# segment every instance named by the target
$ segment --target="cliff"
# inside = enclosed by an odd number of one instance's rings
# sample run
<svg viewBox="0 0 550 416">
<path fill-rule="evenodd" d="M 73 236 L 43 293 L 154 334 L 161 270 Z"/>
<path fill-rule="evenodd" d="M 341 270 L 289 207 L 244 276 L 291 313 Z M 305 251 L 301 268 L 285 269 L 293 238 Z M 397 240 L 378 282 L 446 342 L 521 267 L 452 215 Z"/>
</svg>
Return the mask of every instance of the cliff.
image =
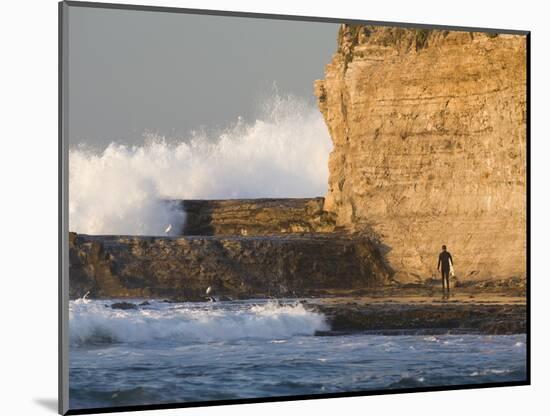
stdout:
<svg viewBox="0 0 550 416">
<path fill-rule="evenodd" d="M 91 297 L 166 297 L 183 300 L 205 300 L 205 289 L 210 286 L 214 289 L 213 295 L 239 298 L 320 295 L 329 290 L 362 289 L 381 285 L 388 276 L 388 271 L 376 245 L 367 238 L 336 233 L 326 234 L 291 234 L 275 236 L 190 236 L 168 237 L 118 236 L 93 236 L 70 233 L 70 298 L 78 298 L 89 292 Z"/>
<path fill-rule="evenodd" d="M 324 209 L 334 214 L 337 226 L 355 231 L 372 230 L 380 237 L 395 279 L 406 282 L 422 281 L 436 273 L 437 255 L 442 244 L 446 244 L 453 255 L 459 279 L 495 279 L 526 275 L 526 36 L 408 29 L 352 25 L 342 25 L 338 38 L 338 49 L 325 70 L 325 79 L 315 82 L 315 93 L 334 144 L 329 163 L 329 188 Z"/>
</svg>

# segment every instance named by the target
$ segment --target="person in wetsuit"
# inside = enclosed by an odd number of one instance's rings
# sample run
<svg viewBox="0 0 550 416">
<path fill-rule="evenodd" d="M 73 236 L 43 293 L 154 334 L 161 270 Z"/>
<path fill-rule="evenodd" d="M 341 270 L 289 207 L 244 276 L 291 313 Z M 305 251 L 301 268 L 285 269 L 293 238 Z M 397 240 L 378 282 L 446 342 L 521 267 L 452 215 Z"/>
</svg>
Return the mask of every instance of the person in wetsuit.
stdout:
<svg viewBox="0 0 550 416">
<path fill-rule="evenodd" d="M 451 254 L 447 250 L 445 245 L 442 246 L 442 251 L 439 255 L 438 268 L 441 272 L 443 294 L 443 298 L 449 298 L 450 294 L 449 277 L 451 264 L 454 265 Z"/>
</svg>

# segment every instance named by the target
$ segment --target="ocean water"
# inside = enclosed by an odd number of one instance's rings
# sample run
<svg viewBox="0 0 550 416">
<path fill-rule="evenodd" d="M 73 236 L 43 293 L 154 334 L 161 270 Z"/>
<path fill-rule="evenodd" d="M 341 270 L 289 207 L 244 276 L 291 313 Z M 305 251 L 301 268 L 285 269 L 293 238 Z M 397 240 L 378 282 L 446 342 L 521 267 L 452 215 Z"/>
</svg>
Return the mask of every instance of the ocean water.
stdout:
<svg viewBox="0 0 550 416">
<path fill-rule="evenodd" d="M 448 335 L 436 336 L 414 335 L 385 336 L 368 334 L 333 336 L 315 336 L 316 331 L 329 329 L 324 316 L 307 310 L 298 302 L 276 303 L 264 300 L 208 303 L 168 303 L 153 301 L 137 310 L 118 310 L 105 307 L 115 301 L 79 299 L 70 303 L 70 409 L 281 396 L 418 387 L 513 381 L 523 381 L 526 376 L 526 356 L 525 335 L 494 336 L 480 335 Z"/>
</svg>

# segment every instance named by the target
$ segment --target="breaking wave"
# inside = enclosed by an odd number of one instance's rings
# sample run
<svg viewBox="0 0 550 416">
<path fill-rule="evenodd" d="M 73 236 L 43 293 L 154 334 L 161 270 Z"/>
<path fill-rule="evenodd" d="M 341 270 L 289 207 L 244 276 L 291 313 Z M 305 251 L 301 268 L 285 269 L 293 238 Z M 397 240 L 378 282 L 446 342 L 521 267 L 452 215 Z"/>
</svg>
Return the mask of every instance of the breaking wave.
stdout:
<svg viewBox="0 0 550 416">
<path fill-rule="evenodd" d="M 150 134 L 144 145 L 134 147 L 112 143 L 100 153 L 78 146 L 69 151 L 69 216 L 70 230 L 82 233 L 103 234 L 162 235 L 170 223 L 174 231 L 183 225 L 184 217 L 174 206 L 162 201 L 172 199 L 212 199 L 278 197 L 306 197 L 321 196 L 326 193 L 328 173 L 328 156 L 331 149 L 331 141 L 325 124 L 319 111 L 312 105 L 295 97 L 276 95 L 265 103 L 262 116 L 250 124 L 240 119 L 220 133 L 193 132 L 181 140 Z"/>
<path fill-rule="evenodd" d="M 159 302 L 153 302 L 148 306 L 130 310 L 113 309 L 107 306 L 111 301 L 79 299 L 70 302 L 69 329 L 71 343 L 76 344 L 120 342 L 145 342 L 161 339 L 177 340 L 183 342 L 204 342 L 236 340 L 246 338 L 274 339 L 279 340 L 298 335 L 314 335 L 315 331 L 328 329 L 324 315 L 306 310 L 301 304 L 283 305 L 268 303 L 260 305 L 239 306 L 232 309 L 218 308 L 211 304 L 200 305 L 180 304 L 170 304 Z"/>
</svg>

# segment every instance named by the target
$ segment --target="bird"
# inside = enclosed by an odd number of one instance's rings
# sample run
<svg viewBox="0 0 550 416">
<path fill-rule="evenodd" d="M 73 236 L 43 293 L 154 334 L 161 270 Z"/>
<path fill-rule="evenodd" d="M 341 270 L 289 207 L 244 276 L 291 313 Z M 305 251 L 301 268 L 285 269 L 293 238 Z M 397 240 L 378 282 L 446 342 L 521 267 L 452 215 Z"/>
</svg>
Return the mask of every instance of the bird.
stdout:
<svg viewBox="0 0 550 416">
<path fill-rule="evenodd" d="M 208 295 L 212 292 L 212 288 L 210 285 L 206 290 L 206 295 Z"/>
<path fill-rule="evenodd" d="M 172 226 L 170 223 L 167 228 L 165 230 L 165 234 L 169 234 L 170 230 L 171 232 Z"/>
</svg>

